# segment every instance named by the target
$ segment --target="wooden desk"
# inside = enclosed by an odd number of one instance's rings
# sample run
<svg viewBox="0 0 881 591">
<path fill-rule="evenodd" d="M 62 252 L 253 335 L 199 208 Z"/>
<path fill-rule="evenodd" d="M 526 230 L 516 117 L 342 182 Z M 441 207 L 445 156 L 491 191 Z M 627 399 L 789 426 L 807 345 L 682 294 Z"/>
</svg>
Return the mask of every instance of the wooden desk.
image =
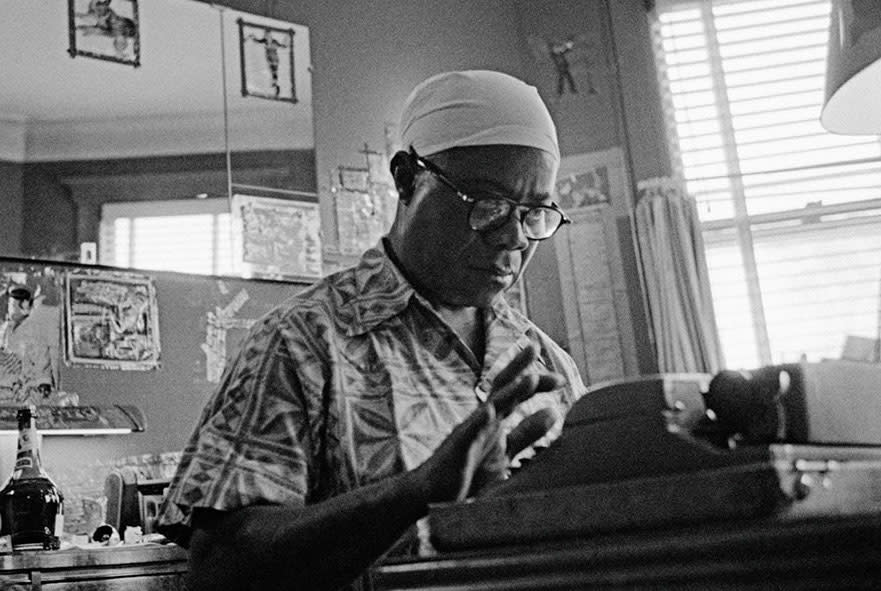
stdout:
<svg viewBox="0 0 881 591">
<path fill-rule="evenodd" d="M 442 554 L 434 557 L 387 562 L 373 571 L 376 589 L 386 591 L 419 589 L 438 591 L 507 591 L 584 589 L 881 589 L 881 513 L 867 514 L 778 521 L 773 518 L 729 521 L 698 525 L 543 542 L 529 546 L 503 546 Z"/>
<path fill-rule="evenodd" d="M 187 569 L 187 552 L 176 545 L 132 545 L 95 549 L 74 549 L 55 551 L 37 551 L 0 555 L 0 589 L 7 591 L 178 591 L 185 589 L 185 577 Z"/>
</svg>

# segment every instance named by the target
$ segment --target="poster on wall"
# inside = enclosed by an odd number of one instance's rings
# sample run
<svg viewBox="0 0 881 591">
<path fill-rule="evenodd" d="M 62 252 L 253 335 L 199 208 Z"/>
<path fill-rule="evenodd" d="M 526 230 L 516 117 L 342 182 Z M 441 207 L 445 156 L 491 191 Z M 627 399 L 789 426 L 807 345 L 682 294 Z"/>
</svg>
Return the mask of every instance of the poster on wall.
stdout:
<svg viewBox="0 0 881 591">
<path fill-rule="evenodd" d="M 64 309 L 65 317 L 65 361 L 72 366 L 127 370 L 147 370 L 159 368 L 160 344 L 156 293 L 153 279 L 145 275 L 96 270 L 70 270 L 65 277 Z"/>
<path fill-rule="evenodd" d="M 52 267 L 12 263 L 0 265 L 0 302 L 2 313 L 0 320 L 0 405 L 19 406 L 23 404 L 52 405 L 64 404 L 75 398 L 60 390 L 61 298 L 61 278 Z"/>
<path fill-rule="evenodd" d="M 322 275 L 322 257 L 319 204 L 315 202 L 240 194 L 234 194 L 232 200 L 232 217 L 237 257 L 243 276 L 275 279 L 316 278 Z"/>
<path fill-rule="evenodd" d="M 130 65 L 137 68 L 140 64 L 140 38 L 137 0 L 68 0 L 68 12 L 69 54 L 73 57 L 81 56 Z"/>
</svg>

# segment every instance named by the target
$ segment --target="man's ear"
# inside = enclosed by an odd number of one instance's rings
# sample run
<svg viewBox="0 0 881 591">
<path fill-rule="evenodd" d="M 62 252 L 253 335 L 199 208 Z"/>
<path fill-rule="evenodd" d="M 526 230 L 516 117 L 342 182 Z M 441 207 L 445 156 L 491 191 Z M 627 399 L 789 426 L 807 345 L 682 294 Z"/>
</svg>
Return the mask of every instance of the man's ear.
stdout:
<svg viewBox="0 0 881 591">
<path fill-rule="evenodd" d="M 413 195 L 416 172 L 413 160 L 407 152 L 402 151 L 398 151 L 393 157 L 390 163 L 390 168 L 400 200 L 405 204 L 408 204 Z"/>
</svg>

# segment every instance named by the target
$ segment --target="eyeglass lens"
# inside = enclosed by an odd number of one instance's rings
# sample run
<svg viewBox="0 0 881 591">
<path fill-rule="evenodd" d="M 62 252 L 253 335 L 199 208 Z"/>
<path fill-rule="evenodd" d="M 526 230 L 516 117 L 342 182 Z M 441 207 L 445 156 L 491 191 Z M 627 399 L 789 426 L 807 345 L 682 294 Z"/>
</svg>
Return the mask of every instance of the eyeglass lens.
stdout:
<svg viewBox="0 0 881 591">
<path fill-rule="evenodd" d="M 518 206 L 511 202 L 502 199 L 484 198 L 474 202 L 469 218 L 470 226 L 476 231 L 490 231 L 503 225 L 515 209 L 520 210 Z M 552 235 L 562 222 L 563 217 L 561 212 L 546 206 L 536 206 L 526 209 L 519 219 L 527 237 L 533 239 L 543 239 Z"/>
<path fill-rule="evenodd" d="M 514 210 L 526 210 L 519 220 L 527 238 L 535 240 L 543 240 L 552 236 L 562 224 L 570 222 L 557 207 L 542 206 L 525 206 L 504 198 L 469 196 L 462 192 L 440 169 L 430 162 L 420 157 L 414 148 L 410 145 L 410 154 L 420 166 L 434 175 L 463 199 L 471 203 L 469 218 L 470 227 L 476 231 L 491 231 L 504 225 Z"/>
</svg>

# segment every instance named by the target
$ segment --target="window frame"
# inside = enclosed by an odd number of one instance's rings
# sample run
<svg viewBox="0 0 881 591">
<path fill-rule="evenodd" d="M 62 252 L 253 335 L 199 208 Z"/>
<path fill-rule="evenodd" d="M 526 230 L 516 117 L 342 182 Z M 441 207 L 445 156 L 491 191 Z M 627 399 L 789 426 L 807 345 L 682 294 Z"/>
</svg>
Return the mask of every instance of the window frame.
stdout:
<svg viewBox="0 0 881 591">
<path fill-rule="evenodd" d="M 740 254 L 755 351 L 760 366 L 781 361 L 774 358 L 756 251 L 755 238 L 770 233 L 797 232 L 801 229 L 816 230 L 818 222 L 828 228 L 842 227 L 848 224 L 876 223 L 881 229 L 881 191 L 877 191 L 879 197 L 841 203 L 820 204 L 815 207 L 802 206 L 761 213 L 749 213 L 750 204 L 744 182 L 751 174 L 798 173 L 799 168 L 807 170 L 822 169 L 824 164 L 756 172 L 742 170 L 734 121 L 725 83 L 726 77 L 722 50 L 713 12 L 715 6 L 736 5 L 747 6 L 747 0 L 658 0 L 650 17 L 660 89 L 673 162 L 674 175 L 688 183 L 700 181 L 727 181 L 728 187 L 719 191 L 730 195 L 731 215 L 712 219 L 701 219 L 701 226 L 705 247 L 709 249 L 722 244 L 736 247 Z M 725 139 L 721 143 L 727 174 L 688 179 L 681 140 L 678 132 L 671 79 L 667 75 L 660 14 L 671 7 L 698 10 L 703 27 L 704 45 L 695 45 L 699 50 L 706 46 L 707 58 L 701 62 L 707 66 L 713 101 L 711 106 L 717 109 L 715 119 L 721 127 L 718 133 Z M 786 5 L 794 9 L 830 3 L 826 0 L 791 0 L 777 4 L 775 8 Z M 881 162 L 881 156 L 832 163 L 828 166 Z M 763 3 L 753 1 L 750 7 L 758 7 Z M 881 148 L 881 136 L 875 139 Z M 870 190 L 875 192 L 880 186 L 872 186 Z"/>
</svg>

